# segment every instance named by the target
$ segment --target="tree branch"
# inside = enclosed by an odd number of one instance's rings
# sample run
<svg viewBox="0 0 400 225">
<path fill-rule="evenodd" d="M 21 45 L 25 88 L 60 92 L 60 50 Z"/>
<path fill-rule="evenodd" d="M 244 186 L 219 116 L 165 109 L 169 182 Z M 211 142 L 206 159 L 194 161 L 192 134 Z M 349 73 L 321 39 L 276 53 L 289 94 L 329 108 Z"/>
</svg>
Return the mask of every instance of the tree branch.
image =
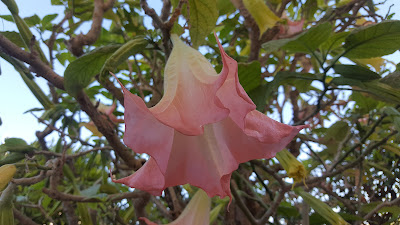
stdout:
<svg viewBox="0 0 400 225">
<path fill-rule="evenodd" d="M 83 46 L 86 45 L 91 45 L 97 40 L 101 33 L 103 17 L 105 12 L 110 9 L 113 5 L 115 0 L 110 0 L 105 3 L 101 0 L 94 0 L 94 7 L 92 19 L 92 24 L 90 29 L 86 35 L 82 34 L 77 35 L 76 37 L 72 37 L 68 42 L 67 45 L 72 54 L 79 57 L 80 56 L 84 53 L 83 50 Z"/>
<path fill-rule="evenodd" d="M 37 75 L 42 77 L 52 84 L 56 87 L 62 90 L 65 90 L 64 85 L 64 78 L 57 74 L 46 64 L 42 61 L 39 56 L 34 53 L 29 53 L 23 50 L 5 37 L 0 33 L 0 51 L 2 51 L 8 55 L 25 62 L 31 65 Z"/>
</svg>

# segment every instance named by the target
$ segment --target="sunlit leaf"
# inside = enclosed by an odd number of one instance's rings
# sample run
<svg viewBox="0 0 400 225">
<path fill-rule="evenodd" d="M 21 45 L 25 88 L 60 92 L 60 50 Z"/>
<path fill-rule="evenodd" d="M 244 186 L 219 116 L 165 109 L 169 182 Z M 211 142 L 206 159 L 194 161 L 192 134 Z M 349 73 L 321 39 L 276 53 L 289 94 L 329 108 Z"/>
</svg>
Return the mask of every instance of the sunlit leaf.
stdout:
<svg viewBox="0 0 400 225">
<path fill-rule="evenodd" d="M 260 31 L 260 35 L 270 28 L 272 28 L 279 20 L 280 22 L 280 18 L 276 16 L 274 12 L 270 10 L 263 0 L 243 0 L 243 3 L 249 12 L 256 22 L 258 26 Z"/>
</svg>

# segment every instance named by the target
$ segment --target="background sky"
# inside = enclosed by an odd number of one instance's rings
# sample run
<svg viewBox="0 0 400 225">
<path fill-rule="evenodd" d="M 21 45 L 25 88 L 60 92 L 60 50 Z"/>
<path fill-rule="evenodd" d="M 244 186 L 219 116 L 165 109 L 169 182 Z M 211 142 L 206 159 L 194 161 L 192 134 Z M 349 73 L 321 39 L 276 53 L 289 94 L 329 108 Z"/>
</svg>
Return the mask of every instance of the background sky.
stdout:
<svg viewBox="0 0 400 225">
<path fill-rule="evenodd" d="M 5 61 L 0 58 L 1 73 L 0 78 L 0 117 L 2 121 L 0 128 L 0 144 L 5 138 L 14 137 L 19 137 L 24 139 L 29 143 L 33 142 L 36 138 L 34 133 L 45 128 L 29 113 L 23 113 L 32 108 L 41 108 L 40 104 L 32 94 L 13 67 Z M 64 17 L 63 7 L 50 5 L 50 0 L 15 0 L 19 8 L 21 17 L 27 17 L 36 14 L 41 18 L 49 14 L 56 13 L 60 15 L 52 22 L 58 22 Z M 391 12 L 400 12 L 400 1 L 398 0 L 388 0 L 381 6 L 377 6 L 381 9 L 377 13 L 385 16 L 389 8 L 392 4 Z M 0 31 L 5 31 L 16 30 L 16 25 L 0 18 Z M 45 93 L 49 92 L 46 82 L 43 78 L 35 78 L 36 82 L 40 85 Z M 400 53 L 398 52 L 384 58 L 390 59 L 396 64 L 400 62 Z M 9 15 L 10 13 L 4 4 L 0 1 L 0 15 Z M 156 0 L 148 0 L 150 6 L 155 7 L 158 12 L 161 1 Z M 58 74 L 63 74 L 64 68 L 57 65 L 55 69 Z M 150 26 L 151 22 L 150 18 L 146 16 L 144 23 Z M 392 19 L 400 19 L 399 13 Z M 83 28 L 91 26 L 88 22 Z M 374 0 L 374 2 L 385 2 L 381 1 Z M 46 53 L 47 48 L 43 49 Z M 158 7 L 154 6 L 155 2 Z"/>
</svg>

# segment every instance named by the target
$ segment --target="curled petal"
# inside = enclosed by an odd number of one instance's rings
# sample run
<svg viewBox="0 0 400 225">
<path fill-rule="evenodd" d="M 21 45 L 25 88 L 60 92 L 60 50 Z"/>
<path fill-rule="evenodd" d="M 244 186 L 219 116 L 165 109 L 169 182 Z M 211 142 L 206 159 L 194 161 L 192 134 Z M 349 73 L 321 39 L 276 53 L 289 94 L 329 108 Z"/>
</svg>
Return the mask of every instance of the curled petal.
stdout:
<svg viewBox="0 0 400 225">
<path fill-rule="evenodd" d="M 122 87 L 124 94 L 124 101 L 125 111 L 124 115 L 125 119 L 125 128 L 124 143 L 138 153 L 146 153 L 152 156 L 155 160 L 163 174 L 166 170 L 167 164 L 168 163 L 173 141 L 174 129 L 164 124 L 159 122 L 146 106 L 141 98 L 128 91 L 118 80 L 113 73 L 113 75 Z"/>
<path fill-rule="evenodd" d="M 231 118 L 227 118 L 217 123 L 205 125 L 203 135 L 193 136 L 188 136 L 175 131 L 171 150 L 165 172 L 161 172 L 154 160 L 152 158 L 141 168 L 135 173 L 129 177 L 118 180 L 118 182 L 150 192 L 160 194 L 166 187 L 180 185 L 188 183 L 202 189 L 211 197 L 217 195 L 222 198 L 227 196 L 231 197 L 229 181 L 233 171 L 237 169 L 239 164 L 251 160 L 261 158 L 272 158 L 279 151 L 287 145 L 302 127 L 294 127 L 278 123 L 262 114 L 263 118 L 255 111 L 247 118 L 252 118 L 247 124 L 254 125 L 253 122 L 259 122 L 265 125 L 273 125 L 273 128 L 278 130 L 261 129 L 251 126 L 248 127 L 246 131 L 240 128 Z M 159 179 L 157 185 L 147 186 L 152 183 L 154 179 Z M 264 138 L 265 133 L 269 136 Z M 247 130 L 251 135 L 246 134 Z"/>
<path fill-rule="evenodd" d="M 218 43 L 222 58 L 223 62 L 223 68 L 220 74 L 226 76 L 225 81 L 217 93 L 218 98 L 220 99 L 224 106 L 230 110 L 229 116 L 236 122 L 238 126 L 244 129 L 244 123 L 246 115 L 251 111 L 255 110 L 256 106 L 248 96 L 239 82 L 238 75 L 238 67 L 237 62 L 226 54 L 217 37 L 216 38 Z"/>
<path fill-rule="evenodd" d="M 228 116 L 229 112 L 216 97 L 216 93 L 226 78 L 217 74 L 212 66 L 199 52 L 183 43 L 175 34 L 171 36 L 174 44 L 174 47 L 169 58 L 165 69 L 164 80 L 164 95 L 160 102 L 150 110 L 158 120 L 184 134 L 189 135 L 200 135 L 203 131 L 203 125 L 216 122 Z"/>
<path fill-rule="evenodd" d="M 138 171 L 127 177 L 116 180 L 113 179 L 113 182 L 122 184 L 126 185 L 130 187 L 134 187 L 147 192 L 153 195 L 160 196 L 165 188 L 164 177 L 159 168 L 157 164 L 153 158 L 150 158 Z"/>
</svg>

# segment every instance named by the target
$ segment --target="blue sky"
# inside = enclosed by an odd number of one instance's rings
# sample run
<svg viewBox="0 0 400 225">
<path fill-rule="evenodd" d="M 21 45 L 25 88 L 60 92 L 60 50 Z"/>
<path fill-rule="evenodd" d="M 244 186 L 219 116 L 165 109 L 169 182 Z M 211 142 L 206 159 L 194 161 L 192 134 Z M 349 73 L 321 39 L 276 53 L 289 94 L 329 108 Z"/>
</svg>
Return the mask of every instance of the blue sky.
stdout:
<svg viewBox="0 0 400 225">
<path fill-rule="evenodd" d="M 41 106 L 26 86 L 17 72 L 4 60 L 0 59 L 0 64 L 2 72 L 0 76 L 0 117 L 3 123 L 0 127 L 0 144 L 5 138 L 12 137 L 19 137 L 24 139 L 28 142 L 33 142 L 35 139 L 35 132 L 39 130 L 43 130 L 44 126 L 39 124 L 35 118 L 29 113 L 24 114 L 25 111 L 34 108 L 40 108 Z M 51 6 L 50 0 L 15 0 L 18 6 L 22 17 L 31 16 L 36 13 L 41 19 L 46 14 L 56 13 L 60 14 L 55 21 L 60 21 L 64 16 L 63 7 Z M 385 15 L 389 6 L 393 4 L 391 12 L 400 12 L 400 3 L 396 0 L 388 0 L 381 8 L 382 11 L 381 15 Z M 16 30 L 16 26 L 0 18 L 0 31 Z M 45 80 L 37 77 L 36 81 L 47 94 L 48 88 Z M 388 58 L 396 63 L 400 63 L 400 54 L 397 52 Z M 9 13 L 7 9 L 1 1 L 0 3 L 0 15 L 8 15 Z M 160 1 L 150 0 L 148 4 L 152 6 L 155 2 L 160 6 Z M 63 68 L 60 66 L 55 69 L 60 74 L 62 74 Z M 150 19 L 146 16 L 146 24 L 150 24 Z M 395 19 L 400 19 L 399 15 L 396 15 Z M 374 0 L 374 2 L 384 2 L 382 1 Z"/>
</svg>

